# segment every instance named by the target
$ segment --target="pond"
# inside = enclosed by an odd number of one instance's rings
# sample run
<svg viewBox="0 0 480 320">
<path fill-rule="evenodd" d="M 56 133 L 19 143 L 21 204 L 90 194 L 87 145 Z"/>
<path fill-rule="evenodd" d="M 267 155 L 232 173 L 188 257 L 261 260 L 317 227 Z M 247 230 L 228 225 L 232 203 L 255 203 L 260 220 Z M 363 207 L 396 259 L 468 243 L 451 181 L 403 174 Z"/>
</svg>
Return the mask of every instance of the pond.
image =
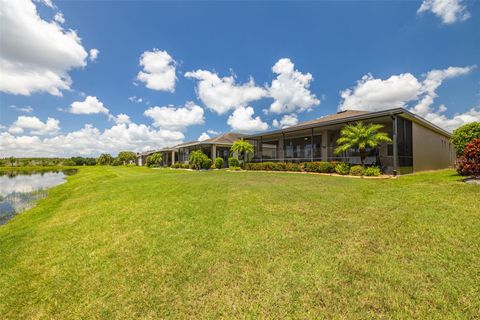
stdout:
<svg viewBox="0 0 480 320">
<path fill-rule="evenodd" d="M 7 223 L 12 218 L 17 214 L 29 209 L 33 207 L 38 200 L 45 197 L 47 193 L 46 189 L 56 186 L 65 182 L 67 176 L 77 173 L 77 169 L 40 171 L 19 171 L 14 169 L 7 172 L 0 172 L 0 225 Z"/>
</svg>

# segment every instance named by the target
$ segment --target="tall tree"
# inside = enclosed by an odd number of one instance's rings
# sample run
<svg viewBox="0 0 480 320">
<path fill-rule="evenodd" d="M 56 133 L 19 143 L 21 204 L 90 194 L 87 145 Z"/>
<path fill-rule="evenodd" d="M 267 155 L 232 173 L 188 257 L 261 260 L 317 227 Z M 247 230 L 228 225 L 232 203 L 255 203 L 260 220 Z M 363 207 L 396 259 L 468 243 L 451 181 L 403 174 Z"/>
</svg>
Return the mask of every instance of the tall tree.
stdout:
<svg viewBox="0 0 480 320">
<path fill-rule="evenodd" d="M 135 162 L 136 158 L 136 156 L 135 152 L 127 151 L 122 151 L 121 153 L 120 151 L 117 157 L 120 162 L 124 165 L 128 164 L 132 162 Z"/>
<path fill-rule="evenodd" d="M 249 154 L 253 154 L 254 153 L 254 149 L 253 145 L 241 138 L 241 139 L 234 142 L 231 148 L 231 152 L 236 152 L 241 155 L 242 160 L 244 161 L 247 159 L 247 155 Z"/>
<path fill-rule="evenodd" d="M 97 165 L 108 165 L 112 164 L 112 163 L 114 159 L 110 154 L 108 154 L 104 153 L 106 154 L 101 154 L 97 160 Z"/>
<path fill-rule="evenodd" d="M 378 132 L 379 129 L 383 128 L 383 125 L 377 124 L 365 124 L 362 122 L 357 122 L 357 123 L 343 127 L 340 133 L 340 137 L 337 141 L 338 146 L 335 150 L 336 154 L 347 151 L 351 149 L 358 149 L 360 154 L 361 162 L 363 167 L 366 157 L 366 148 L 376 148 L 380 142 L 391 142 L 391 140 L 386 133 Z"/>
</svg>

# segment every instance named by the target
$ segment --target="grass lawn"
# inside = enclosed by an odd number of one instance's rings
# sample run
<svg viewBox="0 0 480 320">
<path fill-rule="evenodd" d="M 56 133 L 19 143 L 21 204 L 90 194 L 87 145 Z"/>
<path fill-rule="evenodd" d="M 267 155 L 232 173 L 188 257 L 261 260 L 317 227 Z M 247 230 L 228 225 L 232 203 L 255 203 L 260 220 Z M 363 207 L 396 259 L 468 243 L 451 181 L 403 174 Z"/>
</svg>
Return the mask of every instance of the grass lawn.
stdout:
<svg viewBox="0 0 480 320">
<path fill-rule="evenodd" d="M 450 170 L 405 176 L 394 180 L 370 180 L 300 174 L 249 172 L 198 172 L 130 167 L 84 167 L 66 183 L 55 188 L 34 208 L 18 216 L 0 228 L 0 314 L 2 319 L 49 318 L 67 319 L 78 318 L 234 318 L 255 317 L 282 318 L 287 317 L 310 318 L 480 318 L 480 187 L 460 182 L 460 177 Z"/>
</svg>

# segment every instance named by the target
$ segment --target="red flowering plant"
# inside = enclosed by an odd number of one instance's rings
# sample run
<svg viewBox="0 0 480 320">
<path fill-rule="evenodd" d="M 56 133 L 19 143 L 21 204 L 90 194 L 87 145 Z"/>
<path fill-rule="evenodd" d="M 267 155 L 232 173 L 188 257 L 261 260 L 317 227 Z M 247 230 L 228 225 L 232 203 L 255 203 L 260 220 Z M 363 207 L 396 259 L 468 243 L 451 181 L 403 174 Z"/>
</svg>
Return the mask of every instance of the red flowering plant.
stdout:
<svg viewBox="0 0 480 320">
<path fill-rule="evenodd" d="M 477 138 L 468 143 L 464 149 L 463 154 L 458 158 L 457 163 L 457 172 L 464 176 L 469 176 L 480 177 L 480 138 Z"/>
</svg>

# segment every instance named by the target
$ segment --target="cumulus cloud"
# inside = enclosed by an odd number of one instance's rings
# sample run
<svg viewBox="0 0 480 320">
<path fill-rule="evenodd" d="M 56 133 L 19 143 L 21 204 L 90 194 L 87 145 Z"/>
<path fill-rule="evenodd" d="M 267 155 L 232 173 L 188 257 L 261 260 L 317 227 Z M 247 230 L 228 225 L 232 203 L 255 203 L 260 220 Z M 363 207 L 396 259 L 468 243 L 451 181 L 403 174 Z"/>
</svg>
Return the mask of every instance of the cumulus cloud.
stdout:
<svg viewBox="0 0 480 320">
<path fill-rule="evenodd" d="M 59 120 L 52 118 L 48 118 L 46 122 L 43 122 L 38 118 L 34 116 L 19 116 L 15 122 L 11 125 L 8 131 L 12 134 L 22 134 L 27 130 L 30 134 L 37 135 L 56 134 L 60 129 L 59 124 Z"/>
<path fill-rule="evenodd" d="M 144 115 L 153 119 L 153 125 L 160 128 L 172 130 L 182 130 L 191 125 L 204 124 L 204 109 L 190 101 L 182 107 L 165 106 L 161 107 L 156 106 L 148 109 L 144 112 Z"/>
<path fill-rule="evenodd" d="M 9 107 L 15 110 L 20 112 L 31 113 L 33 112 L 33 108 L 31 106 L 27 106 L 21 107 L 14 105 L 10 105 Z"/>
<path fill-rule="evenodd" d="M 468 19 L 470 15 L 465 6 L 463 5 L 462 0 L 424 0 L 419 8 L 417 12 L 419 14 L 428 11 L 430 11 L 440 18 L 444 24 L 451 24 L 458 21 L 464 21 Z"/>
<path fill-rule="evenodd" d="M 274 119 L 272 125 L 273 127 L 282 129 L 285 128 L 298 124 L 298 119 L 296 114 L 290 114 L 288 115 L 284 115 L 280 120 Z"/>
<path fill-rule="evenodd" d="M 215 135 L 219 135 L 221 132 L 210 129 L 208 129 L 207 132 L 208 134 Z"/>
<path fill-rule="evenodd" d="M 120 114 L 116 115 L 118 116 L 111 116 L 113 121 L 118 124 L 127 124 L 131 123 L 130 117 L 126 114 L 122 114 L 124 113 Z"/>
<path fill-rule="evenodd" d="M 63 13 L 59 12 L 57 12 L 56 14 L 55 12 L 54 19 L 55 21 L 61 24 L 65 23 L 65 19 Z"/>
<path fill-rule="evenodd" d="M 146 87 L 153 90 L 174 92 L 175 88 L 175 83 L 177 79 L 176 74 L 176 61 L 165 51 L 155 49 L 152 51 L 146 51 L 141 55 L 139 63 L 144 69 L 138 73 L 137 78 L 139 81 L 144 82 Z"/>
<path fill-rule="evenodd" d="M 399 107 L 405 107 L 407 102 L 418 98 L 422 88 L 422 84 L 416 77 L 409 73 L 395 75 L 385 80 L 380 79 L 376 79 L 370 74 L 365 75 L 359 80 L 354 88 L 342 91 L 340 95 L 343 100 L 341 105 L 341 109 L 346 110 L 367 110 L 374 111 Z"/>
<path fill-rule="evenodd" d="M 409 73 L 392 76 L 385 80 L 374 78 L 370 73 L 357 82 L 355 87 L 347 89 L 341 92 L 341 96 L 342 100 L 339 107 L 340 110 L 359 110 L 376 111 L 400 107 L 408 109 L 412 112 L 417 114 L 445 129 L 450 131 L 463 124 L 473 121 L 479 121 L 477 109 L 473 107 L 470 111 L 463 113 L 455 114 L 453 118 L 449 118 L 443 114 L 447 111 L 447 108 L 443 105 L 435 110 L 432 106 L 437 95 L 436 91 L 440 87 L 444 80 L 468 74 L 477 66 L 469 66 L 465 67 L 450 67 L 445 69 L 429 71 L 421 81 Z"/>
<path fill-rule="evenodd" d="M 250 102 L 261 99 L 267 95 L 266 89 L 256 86 L 252 77 L 247 83 L 237 84 L 234 76 L 224 77 L 219 77 L 218 74 L 203 70 L 196 70 L 198 71 L 186 72 L 185 77 L 198 80 L 196 90 L 199 98 L 205 105 L 209 109 L 219 114 L 223 114 L 238 107 L 247 105 Z"/>
<path fill-rule="evenodd" d="M 97 99 L 97 97 L 93 96 L 87 96 L 84 101 L 76 101 L 71 104 L 71 108 L 68 110 L 70 113 L 77 114 L 96 114 L 100 113 L 109 114 L 109 110 L 104 106 L 102 102 Z"/>
<path fill-rule="evenodd" d="M 99 51 L 98 49 L 94 48 L 93 48 L 89 50 L 89 60 L 92 62 L 96 61 L 98 57 Z"/>
<path fill-rule="evenodd" d="M 275 100 L 271 105 L 269 111 L 277 114 L 297 112 L 302 112 L 320 104 L 320 100 L 309 90 L 310 84 L 313 79 L 312 75 L 309 72 L 304 74 L 295 69 L 293 62 L 289 58 L 284 58 L 277 61 L 277 63 L 272 67 L 272 71 L 277 74 L 277 78 L 273 80 L 268 90 L 270 96 Z"/>
<path fill-rule="evenodd" d="M 211 138 L 210 137 L 206 132 L 203 132 L 198 138 L 197 140 L 199 141 L 203 141 Z"/>
<path fill-rule="evenodd" d="M 254 117 L 254 108 L 250 107 L 239 107 L 228 117 L 227 123 L 232 129 L 234 131 L 242 132 L 247 133 L 259 131 L 263 131 L 268 129 L 268 124 L 262 121 L 260 116 Z"/>
<path fill-rule="evenodd" d="M 16 136 L 8 132 L 4 132 L 0 133 L 0 153 L 5 156 L 40 157 L 52 156 L 67 157 L 75 155 L 90 156 L 95 156 L 105 152 L 115 154 L 123 150 L 142 151 L 156 149 L 177 144 L 183 142 L 184 136 L 181 132 L 165 130 L 156 130 L 143 124 L 136 124 L 132 123 L 128 124 L 117 124 L 104 130 L 103 132 L 89 124 L 85 125 L 82 129 L 65 134 L 52 137 L 41 138 L 37 136 L 23 135 L 25 136 Z"/>
<path fill-rule="evenodd" d="M 2 33 L 0 49 L 0 74 L 2 74 L 2 81 L 0 81 L 0 91 L 11 94 L 24 95 L 29 95 L 35 92 L 46 92 L 52 95 L 61 96 L 61 90 L 69 90 L 72 82 L 68 72 L 73 68 L 83 68 L 86 64 L 87 53 L 75 31 L 64 29 L 56 20 L 49 22 L 41 19 L 33 2 L 29 0 L 0 0 L 0 15 L 2 19 Z"/>
</svg>

